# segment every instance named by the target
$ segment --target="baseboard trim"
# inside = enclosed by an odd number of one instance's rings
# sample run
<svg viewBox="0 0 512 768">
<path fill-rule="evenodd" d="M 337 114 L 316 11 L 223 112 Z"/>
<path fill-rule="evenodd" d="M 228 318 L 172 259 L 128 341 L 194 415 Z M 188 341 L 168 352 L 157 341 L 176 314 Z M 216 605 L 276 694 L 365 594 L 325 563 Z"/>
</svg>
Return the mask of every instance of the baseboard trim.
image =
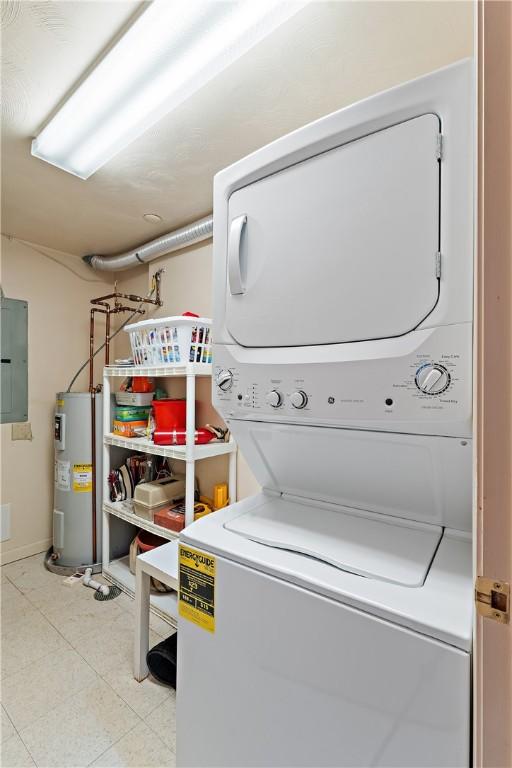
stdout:
<svg viewBox="0 0 512 768">
<path fill-rule="evenodd" d="M 44 540 L 3 552 L 0 553 L 0 565 L 5 565 L 12 562 L 23 559 L 42 552 L 46 552 L 52 543 L 52 539 L 50 538 Z"/>
</svg>

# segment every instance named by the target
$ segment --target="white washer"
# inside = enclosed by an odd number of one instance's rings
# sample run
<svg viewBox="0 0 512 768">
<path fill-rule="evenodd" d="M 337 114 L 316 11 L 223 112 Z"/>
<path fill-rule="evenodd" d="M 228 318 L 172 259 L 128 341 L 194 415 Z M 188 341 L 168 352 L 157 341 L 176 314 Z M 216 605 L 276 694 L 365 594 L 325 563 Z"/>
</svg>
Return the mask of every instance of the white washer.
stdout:
<svg viewBox="0 0 512 768">
<path fill-rule="evenodd" d="M 386 537 L 391 562 L 406 583 L 398 584 L 339 570 L 316 559 L 258 544 L 223 527 L 260 511 L 280 517 L 280 505 L 290 514 L 301 507 L 312 524 L 322 510 L 263 494 L 228 508 L 184 535 L 183 544 L 216 557 L 215 630 L 213 634 L 181 618 L 178 631 L 179 642 L 177 720 L 177 754 L 179 766 L 469 766 L 470 730 L 471 551 L 469 538 L 455 532 L 445 533 L 437 551 L 427 532 L 389 525 Z M 364 547 L 365 570 L 388 571 L 394 579 L 377 536 Z M 427 569 L 429 574 L 422 588 L 412 587 Z M 356 563 L 362 553 L 355 544 L 350 555 Z M 420 539 L 412 545 L 408 535 L 417 533 Z M 312 545 L 310 537 L 304 536 L 304 547 Z M 411 543 L 411 550 L 400 549 L 405 542 Z"/>
<path fill-rule="evenodd" d="M 196 522 L 181 534 L 180 614 L 178 636 L 177 761 L 180 766 L 470 766 L 470 700 L 472 608 L 471 517 L 472 478 L 471 431 L 473 64 L 464 61 L 349 107 L 280 139 L 217 175 L 215 182 L 214 237 L 214 399 L 263 489 L 261 493 Z M 206 562 L 211 576 L 198 575 Z"/>
</svg>

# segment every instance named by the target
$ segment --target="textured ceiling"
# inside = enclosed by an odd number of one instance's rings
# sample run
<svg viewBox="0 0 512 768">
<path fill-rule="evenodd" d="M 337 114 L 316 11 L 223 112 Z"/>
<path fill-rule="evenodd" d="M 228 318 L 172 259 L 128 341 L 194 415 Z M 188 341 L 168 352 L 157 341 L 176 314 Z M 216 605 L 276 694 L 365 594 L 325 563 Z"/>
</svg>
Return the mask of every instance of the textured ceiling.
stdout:
<svg viewBox="0 0 512 768">
<path fill-rule="evenodd" d="M 218 170 L 283 134 L 355 100 L 400 82 L 405 76 L 412 77 L 472 54 L 472 3 L 466 2 L 313 2 L 117 156 L 85 182 L 30 156 L 30 141 L 81 76 L 141 8 L 142 3 L 121 1 L 41 2 L 2 0 L 2 222 L 2 232 L 75 254 L 115 252 L 148 240 L 212 211 L 212 177 Z M 164 220 L 155 226 L 143 220 L 143 213 L 158 213 Z"/>
</svg>

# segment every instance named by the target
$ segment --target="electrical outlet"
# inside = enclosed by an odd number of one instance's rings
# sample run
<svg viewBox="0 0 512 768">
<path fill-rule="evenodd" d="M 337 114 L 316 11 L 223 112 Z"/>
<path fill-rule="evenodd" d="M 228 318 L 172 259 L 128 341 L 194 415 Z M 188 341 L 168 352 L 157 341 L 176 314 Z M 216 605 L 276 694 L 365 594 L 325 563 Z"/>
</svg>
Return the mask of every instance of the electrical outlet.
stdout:
<svg viewBox="0 0 512 768">
<path fill-rule="evenodd" d="M 0 505 L 0 541 L 5 541 L 11 539 L 11 506 L 9 503 Z"/>
<path fill-rule="evenodd" d="M 31 441 L 33 437 L 31 429 L 31 422 L 20 422 L 18 423 L 13 423 L 11 431 L 11 438 L 13 441 L 22 440 L 26 440 Z"/>
</svg>

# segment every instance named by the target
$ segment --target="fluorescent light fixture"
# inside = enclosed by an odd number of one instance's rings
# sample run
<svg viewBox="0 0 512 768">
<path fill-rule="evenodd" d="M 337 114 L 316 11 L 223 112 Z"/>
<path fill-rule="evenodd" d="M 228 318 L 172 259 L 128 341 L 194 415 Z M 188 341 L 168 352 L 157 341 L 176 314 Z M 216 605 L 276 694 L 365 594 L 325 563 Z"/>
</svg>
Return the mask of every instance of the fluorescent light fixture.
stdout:
<svg viewBox="0 0 512 768">
<path fill-rule="evenodd" d="M 32 143 L 33 155 L 85 180 L 150 127 L 245 53 L 304 6 L 305 2 L 290 2 L 255 0 L 154 0 L 69 98 Z"/>
</svg>

